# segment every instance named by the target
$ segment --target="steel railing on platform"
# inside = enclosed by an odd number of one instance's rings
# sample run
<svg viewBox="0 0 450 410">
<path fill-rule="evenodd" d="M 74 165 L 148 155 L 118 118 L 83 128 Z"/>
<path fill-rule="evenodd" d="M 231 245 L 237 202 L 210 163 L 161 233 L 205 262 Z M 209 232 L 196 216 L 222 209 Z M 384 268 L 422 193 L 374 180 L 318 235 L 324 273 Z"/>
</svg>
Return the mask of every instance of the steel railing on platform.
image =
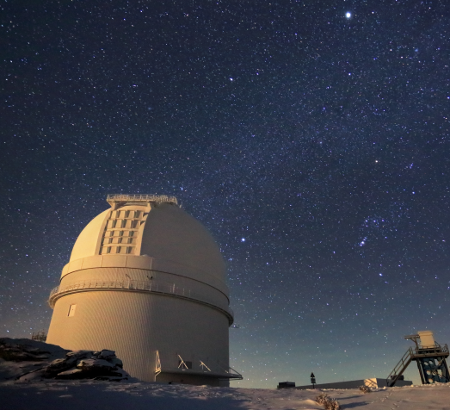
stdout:
<svg viewBox="0 0 450 410">
<path fill-rule="evenodd" d="M 411 362 L 411 361 L 416 360 L 423 358 L 430 357 L 449 357 L 449 349 L 447 345 L 442 346 L 435 342 L 435 347 L 423 349 L 424 348 L 418 348 L 414 350 L 411 346 L 408 349 L 400 360 L 388 376 L 386 382 L 387 380 L 387 386 L 391 387 L 395 385 Z"/>
<path fill-rule="evenodd" d="M 390 387 L 393 386 L 403 373 L 411 362 L 412 360 L 413 351 L 411 347 L 405 352 L 405 353 L 397 364 L 388 376 L 387 380 L 387 384 L 389 388 Z"/>
<path fill-rule="evenodd" d="M 137 201 L 141 202 L 171 203 L 178 204 L 177 198 L 173 196 L 161 195 L 137 194 L 108 194 L 107 197 L 107 201 Z"/>
</svg>

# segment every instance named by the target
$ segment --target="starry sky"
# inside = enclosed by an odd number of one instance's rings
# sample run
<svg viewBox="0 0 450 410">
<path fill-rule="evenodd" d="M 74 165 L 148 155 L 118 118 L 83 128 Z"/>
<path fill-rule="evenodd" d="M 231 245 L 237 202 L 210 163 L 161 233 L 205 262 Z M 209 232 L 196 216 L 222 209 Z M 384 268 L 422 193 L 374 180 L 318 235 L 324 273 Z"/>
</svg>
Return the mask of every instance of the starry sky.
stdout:
<svg viewBox="0 0 450 410">
<path fill-rule="evenodd" d="M 187 212 L 205 224 L 219 243 L 227 264 L 236 327 L 230 329 L 230 365 L 245 376 L 233 386 L 274 388 L 280 380 L 309 385 L 309 374 L 314 371 L 318 383 L 373 377 L 386 377 L 410 345 L 402 336 L 430 328 L 440 344 L 450 343 L 450 157 L 449 124 L 450 4 L 444 1 L 394 0 L 213 1 L 205 0 L 108 0 L 0 1 L 1 80 L 0 199 L 1 220 L 0 253 L 0 336 L 29 337 L 32 332 L 47 329 L 52 313 L 46 302 L 50 291 L 57 283 L 79 233 L 92 218 L 109 207 L 105 200 L 108 193 L 174 194 Z M 405 377 L 419 382 L 418 371 L 411 365 Z"/>
</svg>

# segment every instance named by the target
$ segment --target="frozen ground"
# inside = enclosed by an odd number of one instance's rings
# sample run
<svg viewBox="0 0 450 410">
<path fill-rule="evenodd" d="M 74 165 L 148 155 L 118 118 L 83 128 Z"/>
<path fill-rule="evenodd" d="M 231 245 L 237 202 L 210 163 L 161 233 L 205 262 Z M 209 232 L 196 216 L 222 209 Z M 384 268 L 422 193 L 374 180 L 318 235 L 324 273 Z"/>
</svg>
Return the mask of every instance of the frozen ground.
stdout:
<svg viewBox="0 0 450 410">
<path fill-rule="evenodd" d="M 86 381 L 76 381 L 66 382 L 52 381 L 33 383 L 17 383 L 9 381 L 0 383 L 0 408 L 7 410 L 77 410 L 84 409 L 107 410 L 121 409 L 146 410 L 204 410 L 208 409 L 221 410 L 256 409 L 290 410 L 299 409 L 324 409 L 313 400 L 320 391 L 287 389 L 279 390 L 228 388 L 218 388 L 202 386 L 174 385 L 134 382 L 134 383 Z M 411 410 L 439 410 L 450 409 L 450 384 L 445 385 L 390 388 L 385 388 L 365 395 L 357 389 L 345 390 L 326 390 L 327 394 L 339 401 L 343 409 L 380 410 L 406 409 Z"/>
<path fill-rule="evenodd" d="M 25 339 L 14 339 L 14 343 L 47 351 L 47 361 L 17 361 L 0 359 L 0 410 L 122 410 L 126 409 L 139 410 L 236 410 L 240 409 L 271 410 L 324 409 L 313 400 L 324 390 L 330 397 L 338 400 L 343 409 L 370 410 L 450 410 L 450 384 L 385 388 L 366 394 L 357 389 L 339 390 L 253 389 L 161 384 L 135 381 L 125 382 L 98 381 L 88 380 L 67 381 L 48 379 L 44 381 L 27 377 L 24 381 L 13 381 L 20 375 L 42 367 L 44 363 L 65 355 L 66 351 L 59 347 Z"/>
</svg>

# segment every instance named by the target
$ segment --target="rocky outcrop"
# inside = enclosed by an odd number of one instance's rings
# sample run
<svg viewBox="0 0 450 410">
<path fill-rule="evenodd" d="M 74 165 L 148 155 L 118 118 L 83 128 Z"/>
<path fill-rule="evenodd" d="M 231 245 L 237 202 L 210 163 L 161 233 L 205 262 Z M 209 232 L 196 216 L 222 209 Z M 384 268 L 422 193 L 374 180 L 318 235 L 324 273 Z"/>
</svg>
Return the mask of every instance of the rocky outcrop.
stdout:
<svg viewBox="0 0 450 410">
<path fill-rule="evenodd" d="M 16 373 L 5 379 L 13 378 L 20 382 L 32 381 L 46 379 L 88 379 L 118 381 L 131 379 L 130 375 L 124 370 L 122 361 L 116 357 L 115 352 L 110 350 L 92 351 L 68 351 L 56 346 L 25 339 L 6 339 L 0 339 L 0 359 L 8 363 L 15 362 Z M 9 365 L 10 370 L 15 366 Z"/>
<path fill-rule="evenodd" d="M 121 360 L 115 356 L 115 351 L 103 350 L 98 352 L 88 351 L 76 351 L 67 353 L 65 358 L 57 359 L 46 366 L 40 369 L 22 376 L 17 380 L 22 381 L 33 380 L 37 378 L 50 379 L 88 379 L 116 381 L 127 380 L 130 378 L 129 374 L 122 369 L 123 365 Z"/>
</svg>

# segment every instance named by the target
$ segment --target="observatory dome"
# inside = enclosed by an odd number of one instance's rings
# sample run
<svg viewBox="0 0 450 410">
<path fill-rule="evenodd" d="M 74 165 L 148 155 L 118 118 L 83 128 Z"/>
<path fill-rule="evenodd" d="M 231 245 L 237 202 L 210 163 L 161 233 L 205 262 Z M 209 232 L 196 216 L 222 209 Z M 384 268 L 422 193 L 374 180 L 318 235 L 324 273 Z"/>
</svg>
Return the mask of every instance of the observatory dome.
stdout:
<svg viewBox="0 0 450 410">
<path fill-rule="evenodd" d="M 211 235 L 201 223 L 188 214 L 176 204 L 172 202 L 153 203 L 150 209 L 137 201 L 135 204 L 127 204 L 116 211 L 106 210 L 94 218 L 83 230 L 76 241 L 71 254 L 70 261 L 107 253 L 102 251 L 102 242 L 108 241 L 109 237 L 104 238 L 104 231 L 108 229 L 108 220 L 117 216 L 115 232 L 123 238 L 128 237 L 125 231 L 130 228 L 128 218 L 133 224 L 135 215 L 142 215 L 133 238 L 139 246 L 135 247 L 130 252 L 124 245 L 119 253 L 151 257 L 154 264 L 175 267 L 177 272 L 182 271 L 189 276 L 188 272 L 204 272 L 225 283 L 226 268 L 219 248 Z M 117 254 L 117 250 L 112 247 L 108 254 Z M 120 227 L 125 219 L 124 228 Z"/>
<path fill-rule="evenodd" d="M 180 208 L 175 197 L 149 195 L 112 195 L 106 198 L 111 207 L 93 218 L 81 232 L 73 247 L 69 262 L 64 266 L 59 285 L 50 293 L 49 304 L 54 310 L 46 341 L 71 350 L 114 350 L 123 361 L 124 367 L 132 376 L 149 381 L 220 385 L 227 385 L 229 379 L 242 378 L 229 367 L 229 351 L 228 330 L 233 321 L 233 313 L 230 308 L 225 265 L 217 244 L 203 225 Z"/>
</svg>

